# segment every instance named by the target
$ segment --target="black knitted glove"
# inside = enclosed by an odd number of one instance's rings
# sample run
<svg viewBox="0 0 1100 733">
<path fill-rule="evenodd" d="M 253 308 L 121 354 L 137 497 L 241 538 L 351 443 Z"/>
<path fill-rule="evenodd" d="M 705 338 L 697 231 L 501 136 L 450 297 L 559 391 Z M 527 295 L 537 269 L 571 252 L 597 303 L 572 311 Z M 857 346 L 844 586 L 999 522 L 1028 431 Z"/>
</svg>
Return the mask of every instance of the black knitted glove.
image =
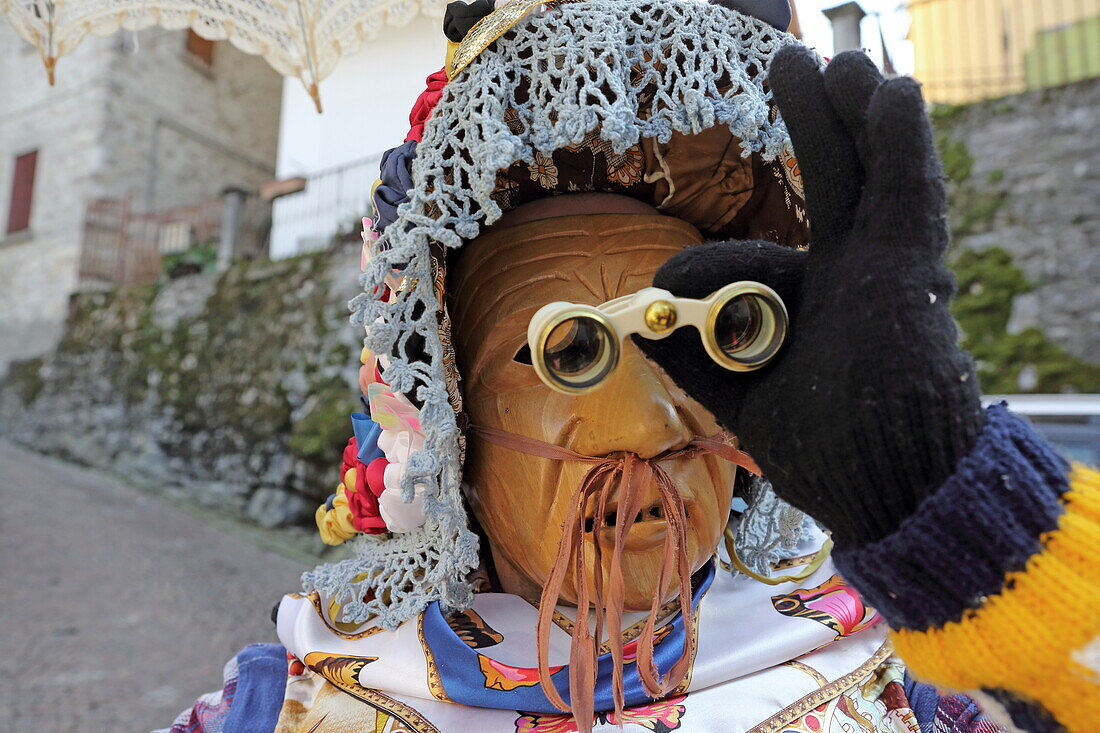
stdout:
<svg viewBox="0 0 1100 733">
<path fill-rule="evenodd" d="M 812 231 L 808 253 L 756 241 L 713 243 L 691 248 L 672 258 L 657 274 L 653 284 L 685 297 L 703 297 L 730 282 L 749 278 L 772 286 L 783 297 L 792 318 L 787 342 L 773 363 L 753 373 L 733 373 L 716 366 L 706 355 L 693 329 L 682 329 L 664 341 L 634 340 L 684 389 L 709 409 L 756 459 L 780 496 L 831 528 L 838 546 L 867 543 L 891 533 L 954 469 L 955 463 L 972 448 L 984 420 L 972 364 L 956 345 L 956 327 L 947 309 L 954 281 L 940 260 L 948 241 L 944 185 L 918 84 L 908 77 L 885 81 L 863 53 L 841 53 L 822 74 L 811 52 L 798 46 L 781 49 L 771 65 L 769 82 L 790 134 L 803 176 Z"/>
</svg>

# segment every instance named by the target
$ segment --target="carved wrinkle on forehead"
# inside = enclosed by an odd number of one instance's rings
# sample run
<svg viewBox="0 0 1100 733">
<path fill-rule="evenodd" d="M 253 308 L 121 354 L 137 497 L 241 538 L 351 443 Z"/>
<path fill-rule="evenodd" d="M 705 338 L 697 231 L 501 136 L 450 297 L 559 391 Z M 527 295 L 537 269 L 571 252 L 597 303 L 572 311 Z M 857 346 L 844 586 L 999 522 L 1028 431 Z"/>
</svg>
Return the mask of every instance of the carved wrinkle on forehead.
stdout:
<svg viewBox="0 0 1100 733">
<path fill-rule="evenodd" d="M 619 256 L 635 257 L 655 253 L 671 255 L 683 247 L 699 241 L 685 232 L 681 242 L 644 242 L 647 227 L 633 225 L 609 228 L 573 229 L 540 236 L 524 236 L 518 231 L 516 239 L 507 239 L 508 229 L 491 233 L 471 243 L 461 259 L 452 279 L 453 300 L 459 304 L 470 303 L 485 289 L 492 290 L 501 277 L 517 277 L 517 270 L 552 270 L 553 275 L 570 274 L 591 291 L 590 278 L 586 280 L 580 273 L 593 269 L 598 264 L 604 291 L 614 297 L 625 279 L 634 274 L 643 274 L 641 270 L 627 267 L 616 279 L 615 288 L 611 286 L 606 272 Z M 660 216 L 661 221 L 651 223 L 665 230 L 656 237 L 668 237 L 671 229 L 678 234 L 679 227 L 659 226 L 672 220 Z M 547 247 L 571 246 L 565 251 L 539 252 L 539 243 Z M 517 247 L 530 252 L 529 256 L 516 258 Z M 546 276 L 533 273 L 525 282 L 534 282 Z M 621 240 L 625 236 L 643 240 L 623 244 Z M 658 257 L 650 263 L 650 269 L 655 269 L 663 258 Z M 499 292 L 489 303 L 494 305 L 501 297 Z"/>
<path fill-rule="evenodd" d="M 528 320 L 538 308 L 557 300 L 595 305 L 648 286 L 656 270 L 675 253 L 702 240 L 692 225 L 660 214 L 633 214 L 583 215 L 540 220 L 489 231 L 469 243 L 452 272 L 450 292 L 455 345 L 465 366 L 488 359 L 511 358 L 495 351 L 520 345 L 525 335 Z"/>
</svg>

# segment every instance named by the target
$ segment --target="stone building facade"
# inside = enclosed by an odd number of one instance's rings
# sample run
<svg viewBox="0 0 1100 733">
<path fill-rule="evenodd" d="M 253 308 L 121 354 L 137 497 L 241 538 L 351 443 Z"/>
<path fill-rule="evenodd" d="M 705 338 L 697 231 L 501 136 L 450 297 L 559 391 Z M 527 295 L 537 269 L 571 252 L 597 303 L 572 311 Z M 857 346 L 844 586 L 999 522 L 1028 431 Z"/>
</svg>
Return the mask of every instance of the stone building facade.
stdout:
<svg viewBox="0 0 1100 733">
<path fill-rule="evenodd" d="M 38 53 L 5 24 L 0 24 L 0 374 L 12 360 L 34 356 L 51 349 L 60 335 L 69 297 L 76 287 L 85 205 L 93 199 L 129 199 L 132 211 L 150 212 L 211 199 L 230 186 L 253 190 L 274 176 L 282 80 L 261 58 L 243 54 L 225 42 L 189 44 L 188 32 L 152 28 L 136 34 L 124 31 L 107 38 L 88 37 L 58 64 L 56 87 L 49 86 Z M 17 175 L 17 159 L 36 151 L 30 190 L 28 227 L 12 226 L 15 200 L 26 195 L 27 170 Z"/>
</svg>

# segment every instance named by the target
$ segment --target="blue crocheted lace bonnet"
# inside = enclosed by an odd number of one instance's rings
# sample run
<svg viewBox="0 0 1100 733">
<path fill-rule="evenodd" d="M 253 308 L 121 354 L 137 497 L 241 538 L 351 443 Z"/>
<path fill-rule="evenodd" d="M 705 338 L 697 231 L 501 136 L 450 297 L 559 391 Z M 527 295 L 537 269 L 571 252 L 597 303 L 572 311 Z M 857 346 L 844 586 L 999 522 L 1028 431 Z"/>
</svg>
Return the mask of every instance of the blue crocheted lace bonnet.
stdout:
<svg viewBox="0 0 1100 733">
<path fill-rule="evenodd" d="M 537 9 L 523 17 L 446 84 L 418 143 L 394 149 L 388 162 L 400 165 L 387 201 L 391 214 L 361 280 L 365 292 L 351 302 L 352 322 L 366 329 L 365 347 L 389 357 L 383 381 L 416 403 L 425 445 L 408 459 L 401 485 L 404 501 L 423 500 L 425 522 L 416 530 L 400 534 L 358 535 L 349 541 L 351 558 L 320 566 L 302 576 L 306 592 L 316 590 L 342 605 L 342 620 L 397 626 L 437 599 L 447 609 L 463 609 L 472 603 L 471 571 L 478 565 L 478 538 L 469 528 L 460 485 L 465 440 L 456 418 L 462 409 L 447 312 L 440 302 L 444 274 L 440 252 L 460 247 L 504 214 L 497 188 L 498 173 L 596 136 L 617 155 L 647 139 L 666 144 L 674 135 L 694 135 L 723 125 L 740 145 L 740 155 L 773 162 L 790 156 L 787 132 L 771 106 L 763 75 L 775 51 L 798 40 L 764 21 L 733 9 L 752 4 L 775 6 L 772 0 L 724 0 L 723 5 L 687 0 L 580 0 Z M 758 573 L 803 536 L 805 516 L 783 503 L 764 485 L 755 488 L 752 504 L 738 531 L 739 556 Z M 404 283 L 393 303 L 379 298 L 386 280 Z"/>
</svg>

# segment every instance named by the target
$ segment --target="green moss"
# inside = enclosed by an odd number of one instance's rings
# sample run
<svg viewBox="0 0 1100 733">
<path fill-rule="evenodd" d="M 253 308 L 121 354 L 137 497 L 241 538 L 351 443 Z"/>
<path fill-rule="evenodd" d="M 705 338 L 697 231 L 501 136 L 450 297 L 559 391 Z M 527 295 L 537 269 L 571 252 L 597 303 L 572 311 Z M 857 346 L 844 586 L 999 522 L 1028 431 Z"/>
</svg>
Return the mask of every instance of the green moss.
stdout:
<svg viewBox="0 0 1100 733">
<path fill-rule="evenodd" d="M 44 386 L 41 370 L 44 360 L 42 356 L 30 359 L 13 361 L 9 365 L 4 387 L 13 390 L 25 407 L 31 405 L 41 393 Z"/>
<path fill-rule="evenodd" d="M 1014 298 L 1030 291 L 1032 287 L 1023 274 L 1015 265 L 1010 254 L 1002 248 L 993 248 L 981 251 L 962 250 L 951 265 L 956 273 L 958 295 L 953 304 L 954 315 L 967 334 L 999 335 L 1006 331 Z"/>
<path fill-rule="evenodd" d="M 952 125 L 963 117 L 969 108 L 969 105 L 936 104 L 931 107 L 929 113 L 933 123 L 937 128 Z"/>
<path fill-rule="evenodd" d="M 125 331 L 121 334 L 120 345 L 122 361 L 119 371 L 123 395 L 127 405 L 136 405 L 141 403 L 149 396 L 149 376 L 155 371 L 158 358 L 164 363 L 160 348 L 162 335 L 153 321 L 153 305 L 159 290 L 155 285 L 128 290 L 125 294 L 128 311 Z"/>
<path fill-rule="evenodd" d="M 949 179 L 953 182 L 960 185 L 969 179 L 974 165 L 974 159 L 966 145 L 962 141 L 954 140 L 948 132 L 940 132 L 936 137 L 936 143 L 943 165 L 944 170 Z"/>
<path fill-rule="evenodd" d="M 990 230 L 993 226 L 996 215 L 1008 201 L 1009 197 L 1006 192 L 997 190 L 983 190 L 966 183 L 957 189 L 950 197 L 950 221 L 953 235 L 957 238 Z"/>
<path fill-rule="evenodd" d="M 315 389 L 310 396 L 306 412 L 292 426 L 288 447 L 292 454 L 311 463 L 325 464 L 337 461 L 350 435 L 349 415 L 355 406 L 348 385 L 343 379 L 333 378 Z"/>
<path fill-rule="evenodd" d="M 65 355 L 75 355 L 99 349 L 103 344 L 89 337 L 100 329 L 114 307 L 119 290 L 77 293 L 70 297 L 69 306 L 64 332 L 58 346 L 58 353 Z"/>
<path fill-rule="evenodd" d="M 209 273 L 214 271 L 218 254 L 218 243 L 216 239 L 210 239 L 203 243 L 194 245 L 186 250 L 167 254 L 163 257 L 161 265 L 162 272 L 170 278 L 197 273 Z"/>
<path fill-rule="evenodd" d="M 958 295 L 951 308 L 964 334 L 963 345 L 974 356 L 983 391 L 987 393 L 1014 393 L 1020 391 L 1020 376 L 1024 369 L 1035 368 L 1037 380 L 1032 391 L 1057 393 L 1066 391 L 1089 392 L 1100 391 L 1100 368 L 1077 358 L 1049 340 L 1038 329 L 1028 329 L 1016 334 L 1008 334 L 1007 328 L 1014 298 L 1034 289 L 1004 249 L 994 248 L 983 251 L 963 250 L 954 260 L 953 265 L 958 283 Z"/>
<path fill-rule="evenodd" d="M 941 130 L 936 136 L 936 143 L 945 173 L 949 179 L 948 194 L 952 232 L 956 239 L 969 235 L 989 230 L 993 225 L 996 215 L 1009 200 L 1008 194 L 995 186 L 1003 181 L 1005 174 L 1004 169 L 993 169 L 988 173 L 984 184 L 979 185 L 971 181 L 975 160 L 964 142 L 954 139 L 948 130 Z"/>
</svg>

